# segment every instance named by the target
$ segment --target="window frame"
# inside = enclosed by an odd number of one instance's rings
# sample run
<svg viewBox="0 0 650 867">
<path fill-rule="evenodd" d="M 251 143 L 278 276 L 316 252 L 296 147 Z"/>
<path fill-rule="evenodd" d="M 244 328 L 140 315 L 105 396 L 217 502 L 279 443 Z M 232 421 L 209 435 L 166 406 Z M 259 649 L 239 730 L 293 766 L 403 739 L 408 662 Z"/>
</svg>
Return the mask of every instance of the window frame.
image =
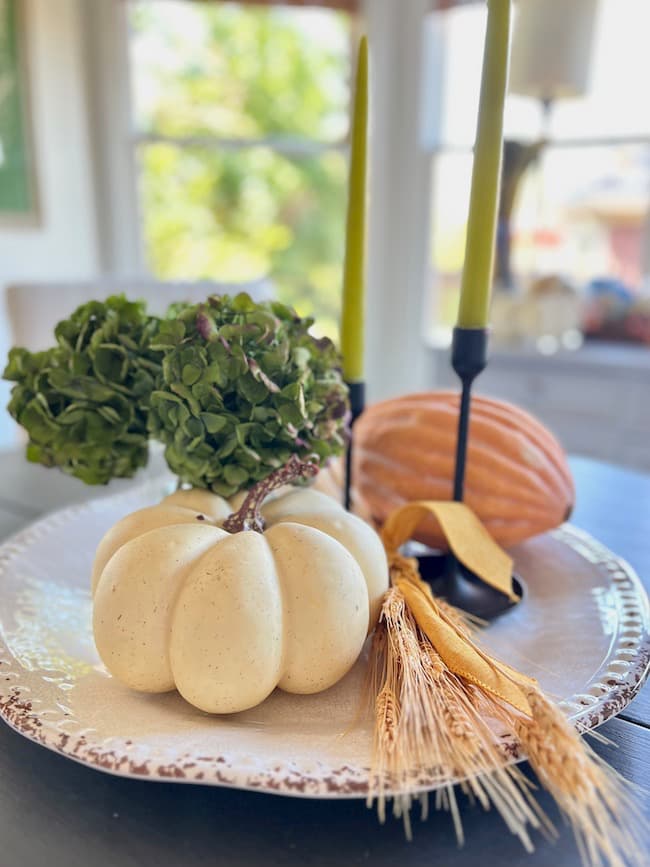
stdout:
<svg viewBox="0 0 650 867">
<path fill-rule="evenodd" d="M 429 303 L 427 274 L 429 266 L 430 157 L 423 148 L 421 131 L 422 95 L 423 20 L 431 8 L 431 0 L 363 0 L 358 27 L 365 29 L 372 47 L 370 164 L 368 230 L 368 286 L 365 351 L 369 400 L 376 400 L 427 387 L 433 379 L 431 356 L 424 339 L 425 309 Z M 97 0 L 82 4 L 89 127 L 92 153 L 100 272 L 107 278 L 141 278 L 149 276 L 144 259 L 130 103 L 128 25 L 125 4 L 117 0 Z M 322 150 L 347 149 L 347 142 L 325 143 Z"/>
<path fill-rule="evenodd" d="M 543 127 L 548 125 L 548 118 L 542 115 L 540 135 L 545 144 L 538 157 L 542 171 L 546 152 L 550 150 L 577 150 L 593 147 L 646 146 L 650 149 L 650 133 L 636 133 L 615 135 L 568 137 L 556 137 L 543 131 Z M 442 118 L 441 103 L 434 99 L 434 104 L 438 111 L 426 119 L 425 148 L 430 160 L 431 190 L 431 212 L 433 216 L 435 190 L 433 182 L 436 160 L 443 155 L 455 154 L 470 155 L 473 150 L 473 144 L 446 143 L 441 134 Z M 452 327 L 437 322 L 426 328 L 424 339 L 428 346 L 435 350 L 446 349 L 451 345 Z M 650 190 L 647 198 L 648 208 L 642 231 L 643 236 L 640 258 L 640 266 L 645 275 L 644 288 L 650 291 Z M 430 324 L 434 322 L 435 313 L 439 305 L 435 286 L 436 272 L 433 263 L 433 255 L 430 249 L 429 285 L 426 290 L 430 297 Z M 439 0 L 430 7 L 429 12 L 445 14 L 453 5 L 471 5 L 472 0 L 455 4 Z M 447 41 L 444 34 L 440 33 L 436 49 L 438 69 L 442 68 Z M 431 229 L 434 234 L 437 228 L 432 219 Z"/>
<path fill-rule="evenodd" d="M 169 145 L 182 150 L 196 149 L 208 152 L 242 152 L 255 148 L 266 148 L 275 153 L 289 157 L 318 157 L 332 152 L 347 154 L 350 143 L 351 124 L 349 124 L 345 136 L 329 141 L 295 135 L 261 136 L 253 138 L 247 137 L 231 137 L 216 135 L 191 135 L 181 136 L 142 132 L 133 126 L 132 83 L 132 72 L 128 46 L 131 35 L 128 20 L 127 2 L 122 2 L 121 9 L 122 26 L 127 46 L 126 97 L 130 122 L 129 131 L 129 144 L 134 176 L 139 177 L 138 152 L 142 146 L 160 144 Z M 349 51 L 351 75 L 356 39 L 355 15 L 349 10 L 340 9 L 349 14 L 351 25 Z M 140 263 L 150 278 L 154 277 L 147 266 L 146 259 L 146 247 L 140 219 L 139 224 L 139 235 Z M 351 117 L 351 103 L 347 107 L 347 116 Z M 272 5 L 267 2 L 257 5 Z"/>
</svg>

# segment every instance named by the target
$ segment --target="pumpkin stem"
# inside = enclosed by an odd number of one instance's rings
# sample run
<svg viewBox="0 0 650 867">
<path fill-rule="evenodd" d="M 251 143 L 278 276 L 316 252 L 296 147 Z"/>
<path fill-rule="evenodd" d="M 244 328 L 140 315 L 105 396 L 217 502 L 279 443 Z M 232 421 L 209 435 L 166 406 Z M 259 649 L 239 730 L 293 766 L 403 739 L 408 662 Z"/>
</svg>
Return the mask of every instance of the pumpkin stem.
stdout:
<svg viewBox="0 0 650 867">
<path fill-rule="evenodd" d="M 240 508 L 226 519 L 222 526 L 227 532 L 234 533 L 252 530 L 262 533 L 265 528 L 265 522 L 260 510 L 262 503 L 271 492 L 300 478 L 305 480 L 316 475 L 318 467 L 315 463 L 308 461 L 302 461 L 294 453 L 285 465 L 273 471 L 270 475 L 253 485 L 247 494 Z"/>
</svg>

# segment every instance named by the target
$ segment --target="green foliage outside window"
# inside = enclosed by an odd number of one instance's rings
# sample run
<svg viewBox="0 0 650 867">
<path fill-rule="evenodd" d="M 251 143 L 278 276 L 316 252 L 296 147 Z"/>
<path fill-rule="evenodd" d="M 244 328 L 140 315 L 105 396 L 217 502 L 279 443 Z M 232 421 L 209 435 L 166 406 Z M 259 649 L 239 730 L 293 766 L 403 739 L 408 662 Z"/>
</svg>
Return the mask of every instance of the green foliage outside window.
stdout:
<svg viewBox="0 0 650 867">
<path fill-rule="evenodd" d="M 347 168 L 345 153 L 337 145 L 348 131 L 349 17 L 336 12 L 221 4 L 170 3 L 131 3 L 132 69 L 140 175 L 140 190 L 146 253 L 151 271 L 161 279 L 243 280 L 269 276 L 275 285 L 279 299 L 296 307 L 301 314 L 316 316 L 320 331 L 335 336 L 339 312 Z M 314 151 L 315 141 L 332 146 Z"/>
</svg>

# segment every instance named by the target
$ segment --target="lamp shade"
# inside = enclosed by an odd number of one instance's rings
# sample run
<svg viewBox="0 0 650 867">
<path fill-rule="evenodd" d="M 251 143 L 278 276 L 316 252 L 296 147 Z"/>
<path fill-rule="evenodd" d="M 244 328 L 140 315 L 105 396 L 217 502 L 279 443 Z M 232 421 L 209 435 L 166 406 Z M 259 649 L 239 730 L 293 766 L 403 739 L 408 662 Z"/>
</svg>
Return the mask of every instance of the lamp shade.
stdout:
<svg viewBox="0 0 650 867">
<path fill-rule="evenodd" d="M 588 89 L 590 66 L 598 0 L 518 0 L 512 47 L 510 81 L 510 93 L 551 101 L 558 99 L 583 96 Z"/>
</svg>

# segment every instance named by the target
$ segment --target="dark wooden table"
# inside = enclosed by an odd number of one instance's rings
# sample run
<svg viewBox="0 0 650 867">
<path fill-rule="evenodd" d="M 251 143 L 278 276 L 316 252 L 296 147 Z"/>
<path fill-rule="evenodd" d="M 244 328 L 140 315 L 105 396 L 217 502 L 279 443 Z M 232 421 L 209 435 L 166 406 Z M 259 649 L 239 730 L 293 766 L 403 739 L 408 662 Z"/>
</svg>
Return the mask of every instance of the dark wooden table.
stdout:
<svg viewBox="0 0 650 867">
<path fill-rule="evenodd" d="M 491 867 L 569 867 L 581 863 L 569 830 L 557 822 L 562 834 L 555 845 L 538 836 L 534 855 L 527 855 L 496 816 L 465 806 L 464 820 L 468 841 L 459 851 L 448 816 L 434 813 L 425 824 L 415 824 L 415 840 L 408 844 L 397 820 L 380 827 L 374 814 L 360 801 L 310 801 L 196 786 L 126 780 L 99 773 L 43 749 L 0 724 L 0 867 L 137 867 L 165 867 L 200 864 L 233 867 L 248 865 L 391 865 L 449 865 Z M 578 488 L 578 507 L 572 519 L 630 562 L 650 588 L 650 477 L 577 457 L 572 463 Z M 56 473 L 26 464 L 16 453 L 0 454 L 0 538 L 8 535 L 50 509 L 88 498 L 90 490 Z M 650 785 L 650 690 L 646 689 L 619 717 L 600 729 L 613 743 L 596 749 L 627 777 L 640 785 Z M 547 796 L 539 798 L 553 820 L 558 820 L 557 810 Z M 650 797 L 640 790 L 637 799 L 650 819 Z"/>
</svg>

